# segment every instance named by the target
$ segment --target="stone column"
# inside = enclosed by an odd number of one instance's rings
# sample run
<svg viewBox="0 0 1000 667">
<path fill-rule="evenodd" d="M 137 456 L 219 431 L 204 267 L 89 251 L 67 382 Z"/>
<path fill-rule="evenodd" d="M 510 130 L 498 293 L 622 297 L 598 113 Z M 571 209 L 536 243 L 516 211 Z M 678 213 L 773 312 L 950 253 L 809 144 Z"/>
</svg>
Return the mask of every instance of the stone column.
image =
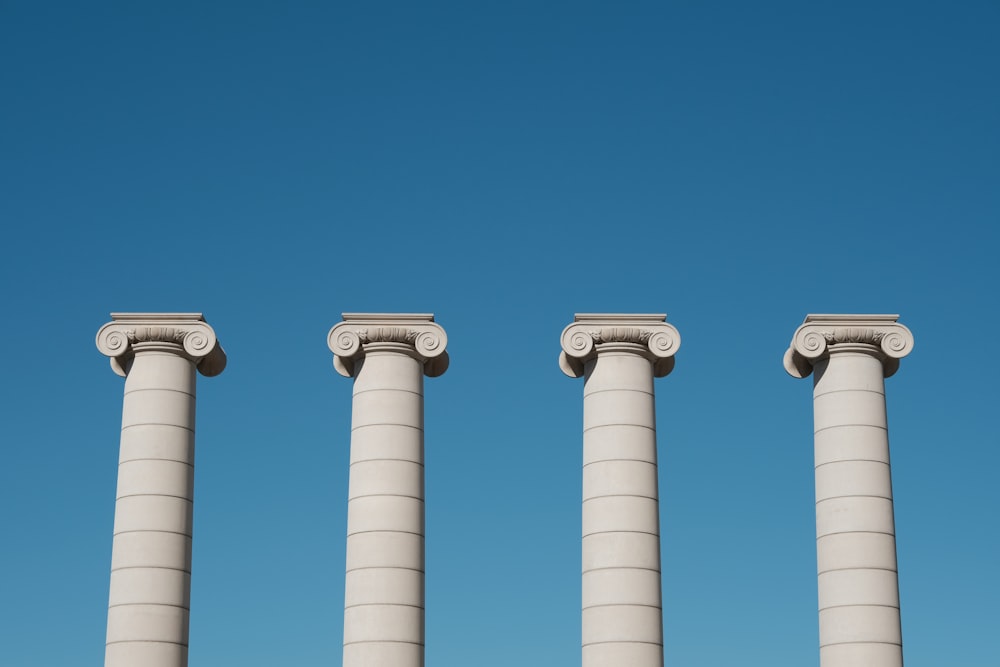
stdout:
<svg viewBox="0 0 1000 667">
<path fill-rule="evenodd" d="M 213 330 L 198 313 L 111 313 L 112 320 L 97 332 L 97 348 L 110 358 L 111 368 L 125 380 L 113 541 L 105 667 L 182 667 L 187 666 L 191 561 L 196 369 L 208 377 L 221 373 L 227 361 Z"/>
<path fill-rule="evenodd" d="M 354 380 L 349 485 L 343 667 L 421 667 L 424 663 L 424 541 L 423 376 L 438 377 L 448 368 L 447 336 L 430 314 L 343 314 L 343 321 L 332 328 L 327 339 L 337 372 Z"/>
<path fill-rule="evenodd" d="M 809 315 L 795 333 L 784 359 L 785 369 L 795 378 L 814 377 L 814 422 L 820 657 L 821 667 L 899 667 L 903 666 L 892 492 L 884 387 L 884 379 L 898 370 L 899 360 L 913 349 L 913 337 L 907 328 L 897 323 L 898 315 Z"/>
<path fill-rule="evenodd" d="M 653 378 L 669 374 L 681 339 L 675 327 L 665 323 L 665 315 L 614 315 L 576 314 L 574 323 L 566 327 L 561 336 L 560 368 L 571 377 L 584 377 L 582 548 L 582 667 L 663 667 L 663 654 L 657 466 Z"/>
</svg>

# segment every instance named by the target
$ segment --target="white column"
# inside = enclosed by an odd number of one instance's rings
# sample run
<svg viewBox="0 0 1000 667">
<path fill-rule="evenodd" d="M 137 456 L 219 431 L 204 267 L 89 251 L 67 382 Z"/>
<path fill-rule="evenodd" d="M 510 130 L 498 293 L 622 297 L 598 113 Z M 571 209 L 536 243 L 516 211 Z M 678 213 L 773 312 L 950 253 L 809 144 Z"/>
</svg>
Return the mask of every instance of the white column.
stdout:
<svg viewBox="0 0 1000 667">
<path fill-rule="evenodd" d="M 582 518 L 582 667 L 663 667 L 663 653 L 656 436 L 653 379 L 670 373 L 681 340 L 676 329 L 665 322 L 665 315 L 600 315 L 576 314 L 575 321 L 562 332 L 560 366 L 569 377 L 584 377 L 583 493 Z"/>
<path fill-rule="evenodd" d="M 447 370 L 446 334 L 430 314 L 344 314 L 343 321 L 331 329 L 327 341 L 334 354 L 334 367 L 341 375 L 354 378 L 349 483 L 343 667 L 421 667 L 424 663 L 424 553 L 423 376 L 437 377 Z"/>
<path fill-rule="evenodd" d="M 98 350 L 110 357 L 113 371 L 126 378 L 125 383 L 112 558 L 105 665 L 109 667 L 182 667 L 187 666 L 191 560 L 196 368 L 208 377 L 222 372 L 227 361 L 213 331 L 199 314 L 112 313 L 112 320 L 97 333 Z"/>
<path fill-rule="evenodd" d="M 913 337 L 907 328 L 897 323 L 897 315 L 809 315 L 795 334 L 785 357 L 785 369 L 794 377 L 814 376 L 814 418 L 820 656 L 821 667 L 899 667 L 903 665 L 892 491 L 884 387 L 884 379 L 897 371 L 899 360 L 913 349 Z"/>
</svg>

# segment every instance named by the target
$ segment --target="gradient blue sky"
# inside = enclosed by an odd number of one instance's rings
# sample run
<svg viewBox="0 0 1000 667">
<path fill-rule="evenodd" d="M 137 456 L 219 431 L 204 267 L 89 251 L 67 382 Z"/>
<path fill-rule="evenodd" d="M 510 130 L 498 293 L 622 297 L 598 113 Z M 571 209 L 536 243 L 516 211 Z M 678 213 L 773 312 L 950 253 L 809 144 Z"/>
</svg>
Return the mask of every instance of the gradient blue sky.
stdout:
<svg viewBox="0 0 1000 667">
<path fill-rule="evenodd" d="M 780 360 L 795 327 L 808 312 L 894 312 L 915 333 L 916 349 L 888 384 L 905 654 L 908 667 L 995 667 L 998 663 L 998 365 L 996 353 L 1000 186 L 1000 7 L 994 2 L 788 2 L 470 3 L 89 3 L 3 2 L 0 6 L 0 293 L 5 318 L 0 518 L 1 663 L 14 667 L 91 666 L 103 656 L 122 386 L 92 342 L 111 311 L 202 311 L 215 328 L 231 359 L 223 376 L 200 380 L 190 666 L 340 665 L 351 386 L 333 371 L 324 335 L 344 311 L 433 311 L 450 336 L 451 369 L 427 384 L 427 663 L 433 667 L 578 666 L 582 382 L 558 370 L 559 333 L 576 312 L 666 312 L 684 337 L 674 374 L 657 382 L 666 660 L 671 666 L 818 665 L 810 382 L 788 378 Z"/>
</svg>

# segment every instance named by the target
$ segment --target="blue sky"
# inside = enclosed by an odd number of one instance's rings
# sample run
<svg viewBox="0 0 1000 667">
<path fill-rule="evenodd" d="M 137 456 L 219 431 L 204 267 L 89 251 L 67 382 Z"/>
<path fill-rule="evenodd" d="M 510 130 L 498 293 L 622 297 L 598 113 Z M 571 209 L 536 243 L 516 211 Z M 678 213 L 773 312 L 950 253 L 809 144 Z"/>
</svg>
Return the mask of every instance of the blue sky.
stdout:
<svg viewBox="0 0 1000 667">
<path fill-rule="evenodd" d="M 999 626 L 997 362 L 1000 196 L 1000 8 L 993 2 L 959 3 L 312 3 L 3 3 L 0 7 L 0 274 L 4 466 L 0 466 L 0 620 L 5 664 L 20 667 L 99 665 L 103 655 L 122 385 L 92 342 L 111 311 L 201 311 L 214 326 L 230 358 L 225 374 L 200 379 L 190 666 L 340 665 L 351 386 L 333 371 L 324 336 L 343 312 L 434 312 L 450 336 L 448 374 L 426 382 L 427 663 L 435 667 L 579 664 L 580 526 L 582 386 L 558 369 L 559 334 L 576 312 L 665 312 L 684 338 L 673 375 L 657 382 L 666 663 L 696 667 L 818 665 L 810 382 L 788 378 L 780 361 L 795 328 L 809 312 L 892 312 L 914 331 L 916 347 L 888 386 L 905 657 L 908 667 L 994 667 Z"/>
</svg>

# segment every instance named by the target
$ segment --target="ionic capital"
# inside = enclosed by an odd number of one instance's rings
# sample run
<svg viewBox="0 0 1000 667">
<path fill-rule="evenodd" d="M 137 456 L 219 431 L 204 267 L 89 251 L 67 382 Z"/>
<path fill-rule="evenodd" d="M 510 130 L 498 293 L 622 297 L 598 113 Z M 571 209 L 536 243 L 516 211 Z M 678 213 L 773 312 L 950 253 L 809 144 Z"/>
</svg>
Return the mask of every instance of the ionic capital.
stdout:
<svg viewBox="0 0 1000 667">
<path fill-rule="evenodd" d="M 804 378 L 811 374 L 814 364 L 840 349 L 845 349 L 849 346 L 867 346 L 882 358 L 885 378 L 891 376 L 898 368 L 900 359 L 908 355 L 913 349 L 914 339 L 908 328 L 897 322 L 899 315 L 863 315 L 851 314 L 843 315 L 813 314 L 806 317 L 804 323 L 796 330 L 789 348 L 784 355 L 784 367 L 789 374 L 797 378 Z"/>
<path fill-rule="evenodd" d="M 423 362 L 425 376 L 436 377 L 441 375 L 448 369 L 447 336 L 443 328 L 434 322 L 433 314 L 391 314 L 343 313 L 343 320 L 332 328 L 328 335 L 328 345 L 334 356 L 333 364 L 336 371 L 346 377 L 352 377 L 356 361 L 365 355 L 366 350 L 395 346 Z"/>
<path fill-rule="evenodd" d="M 670 373 L 674 366 L 674 355 L 680 347 L 680 335 L 676 328 L 665 322 L 666 314 L 576 314 L 573 322 L 564 329 L 561 336 L 560 368 L 570 377 L 581 377 L 584 373 L 584 364 L 602 351 L 614 347 L 626 347 L 652 360 L 654 377 L 662 377 Z"/>
<path fill-rule="evenodd" d="M 96 344 L 101 353 L 109 357 L 112 370 L 117 374 L 124 377 L 136 352 L 144 348 L 160 347 L 180 354 L 192 360 L 203 375 L 212 376 L 220 374 L 225 368 L 227 359 L 214 331 L 206 322 L 201 313 L 111 313 L 112 321 L 101 327 L 96 336 Z"/>
</svg>

